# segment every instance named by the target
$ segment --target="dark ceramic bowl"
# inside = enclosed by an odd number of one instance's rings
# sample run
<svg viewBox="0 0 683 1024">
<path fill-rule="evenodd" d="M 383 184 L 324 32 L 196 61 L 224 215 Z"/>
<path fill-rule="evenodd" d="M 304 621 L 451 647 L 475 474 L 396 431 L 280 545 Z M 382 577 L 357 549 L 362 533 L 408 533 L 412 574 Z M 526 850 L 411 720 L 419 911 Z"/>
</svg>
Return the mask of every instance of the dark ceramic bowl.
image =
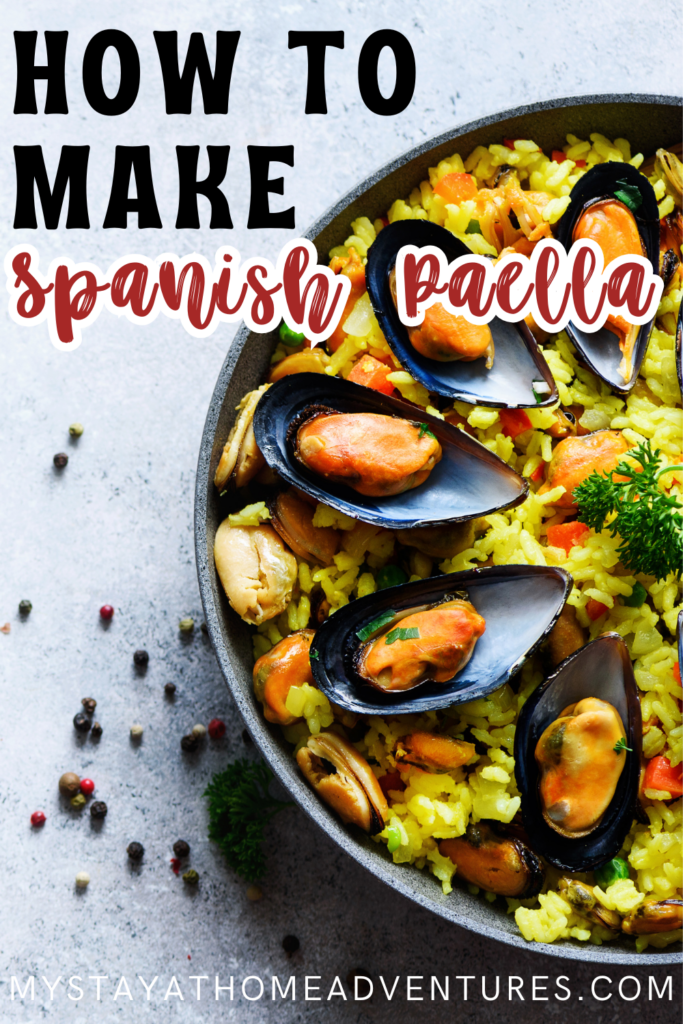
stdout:
<svg viewBox="0 0 683 1024">
<path fill-rule="evenodd" d="M 244 325 L 237 334 L 220 373 L 208 412 L 198 462 L 195 508 L 195 531 L 198 574 L 207 625 L 224 677 L 251 733 L 271 768 L 304 811 L 342 848 L 377 877 L 422 906 L 463 927 L 520 948 L 571 959 L 631 965 L 680 963 L 681 957 L 673 948 L 636 953 L 632 942 L 620 939 L 600 947 L 571 941 L 542 944 L 526 942 L 499 900 L 493 905 L 457 886 L 449 896 L 443 896 L 439 882 L 428 872 L 393 863 L 385 848 L 361 833 L 347 829 L 306 784 L 278 730 L 265 721 L 252 692 L 252 654 L 250 630 L 230 608 L 217 578 L 212 553 L 214 536 L 225 510 L 212 483 L 215 469 L 235 415 L 235 407 L 246 392 L 256 387 L 265 376 L 276 335 L 251 334 Z M 352 220 L 364 214 L 373 219 L 384 214 L 395 198 L 407 196 L 427 175 L 427 169 L 454 152 L 469 153 L 479 144 L 487 145 L 509 137 L 532 138 L 547 152 L 564 144 L 567 131 L 587 139 L 589 132 L 601 132 L 611 138 L 624 137 L 648 157 L 659 147 L 673 145 L 681 138 L 681 100 L 675 97 L 638 95 L 603 95 L 552 100 L 493 115 L 452 130 L 400 156 L 362 182 L 322 216 L 304 235 L 315 243 L 321 263 L 327 263 L 329 250 L 347 238 Z"/>
</svg>

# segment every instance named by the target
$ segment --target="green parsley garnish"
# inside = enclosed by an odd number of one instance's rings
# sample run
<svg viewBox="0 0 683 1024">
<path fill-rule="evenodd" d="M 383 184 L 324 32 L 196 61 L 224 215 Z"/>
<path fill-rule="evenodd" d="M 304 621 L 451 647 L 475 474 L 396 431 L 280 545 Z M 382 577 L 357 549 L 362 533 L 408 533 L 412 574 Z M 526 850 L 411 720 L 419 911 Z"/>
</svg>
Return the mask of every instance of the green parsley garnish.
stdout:
<svg viewBox="0 0 683 1024">
<path fill-rule="evenodd" d="M 628 457 L 638 463 L 638 469 L 624 461 L 619 462 L 616 469 L 606 474 L 593 473 L 573 491 L 579 510 L 578 519 L 598 532 L 602 531 L 610 515 L 617 514 L 607 525 L 612 537 L 619 535 L 622 543 L 617 552 L 623 564 L 634 573 L 653 575 L 660 581 L 672 573 L 679 575 L 683 566 L 683 516 L 679 511 L 683 506 L 675 496 L 667 496 L 659 487 L 658 482 L 660 477 L 670 472 L 683 469 L 681 465 L 659 468 L 661 450 L 653 450 L 649 440 L 628 451 Z M 625 481 L 615 481 L 614 476 L 626 477 Z"/>
<path fill-rule="evenodd" d="M 618 754 L 622 752 L 632 752 L 632 748 L 629 748 L 626 743 L 626 739 L 622 736 L 617 742 L 613 748 L 614 752 Z"/>
<path fill-rule="evenodd" d="M 219 497 L 221 497 L 221 498 L 228 493 L 227 489 L 225 489 L 219 493 Z"/>
<path fill-rule="evenodd" d="M 309 651 L 309 656 L 311 660 L 319 661 L 319 653 L 317 649 L 314 649 Z"/>
<path fill-rule="evenodd" d="M 465 233 L 470 234 L 482 234 L 481 226 L 479 221 L 475 219 L 471 219 L 467 225 Z"/>
<path fill-rule="evenodd" d="M 626 205 L 633 213 L 641 206 L 643 201 L 641 192 L 638 186 L 631 184 L 624 180 L 618 180 L 617 185 L 621 187 L 614 192 L 614 197 Z"/>
<path fill-rule="evenodd" d="M 251 762 L 246 759 L 240 759 L 229 765 L 225 771 L 214 775 L 204 794 L 209 800 L 209 838 L 217 843 L 223 852 L 229 865 L 246 881 L 254 882 L 262 878 L 266 871 L 265 858 L 261 845 L 265 826 L 273 816 L 286 806 L 293 806 L 292 802 L 284 802 L 272 797 L 267 790 L 274 775 L 263 761 Z"/>
<path fill-rule="evenodd" d="M 386 637 L 385 644 L 390 645 L 398 640 L 403 640 L 416 639 L 420 637 L 419 629 L 417 627 L 405 628 L 397 627 L 389 632 Z"/>
<path fill-rule="evenodd" d="M 396 611 L 390 609 L 386 611 L 356 632 L 356 636 L 363 642 L 367 640 L 373 633 L 393 620 Z"/>
<path fill-rule="evenodd" d="M 420 427 L 418 437 L 419 441 L 425 434 L 435 440 L 436 440 L 436 437 L 426 423 L 420 423 Z"/>
</svg>

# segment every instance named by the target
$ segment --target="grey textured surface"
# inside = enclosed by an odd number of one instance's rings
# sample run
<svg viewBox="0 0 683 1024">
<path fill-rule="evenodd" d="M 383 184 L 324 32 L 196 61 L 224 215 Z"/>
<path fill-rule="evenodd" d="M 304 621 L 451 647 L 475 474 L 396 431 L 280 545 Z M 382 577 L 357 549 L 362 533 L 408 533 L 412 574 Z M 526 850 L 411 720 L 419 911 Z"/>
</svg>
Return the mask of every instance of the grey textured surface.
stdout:
<svg viewBox="0 0 683 1024">
<path fill-rule="evenodd" d="M 262 901 L 253 905 L 207 841 L 203 789 L 211 773 L 244 749 L 241 720 L 225 688 L 208 641 L 199 629 L 187 643 L 176 632 L 180 617 L 201 614 L 193 554 L 192 497 L 198 446 L 211 392 L 234 330 L 224 329 L 197 341 L 166 318 L 141 329 L 103 313 L 73 356 L 54 351 L 44 328 L 21 330 L 3 312 L 0 620 L 11 622 L 11 634 L 0 636 L 3 699 L 0 791 L 5 852 L 0 905 L 0 1014 L 3 1020 L 256 1020 L 288 1024 L 314 1013 L 328 1021 L 444 1020 L 442 1004 L 405 1002 L 405 975 L 451 975 L 451 1012 L 471 1021 L 564 1019 L 578 1010 L 591 1020 L 631 1020 L 644 1003 L 619 999 L 616 982 L 625 974 L 661 979 L 674 969 L 596 969 L 506 947 L 451 926 L 391 892 L 345 855 L 296 809 L 286 813 L 269 830 L 269 872 Z M 298 232 L 376 165 L 454 124 L 517 103 L 576 92 L 681 92 L 676 33 L 680 8 L 674 0 L 621 7 L 580 3 L 494 5 L 381 3 L 223 4 L 121 3 L 69 9 L 50 3 L 5 4 L 0 48 L 7 82 L 14 82 L 12 29 L 69 29 L 67 117 L 11 117 L 12 87 L 3 91 L 0 163 L 3 251 L 22 240 L 39 247 L 43 268 L 59 253 L 106 265 L 127 252 L 201 251 L 210 257 L 220 240 L 210 230 L 175 232 L 175 144 L 232 145 L 227 187 L 235 228 L 228 240 L 247 255 L 275 255 L 288 233 L 247 230 L 247 144 L 296 144 L 296 170 L 286 170 L 286 204 L 295 203 Z M 177 29 L 185 42 L 190 31 L 242 30 L 228 117 L 165 117 L 152 29 Z M 52 176 L 61 144 L 91 144 L 91 231 L 13 232 L 14 174 L 10 144 L 41 144 Z M 413 104 L 398 118 L 380 119 L 364 109 L 357 94 L 355 61 L 363 38 L 387 25 L 407 33 L 417 54 L 418 84 Z M 116 25 L 134 37 L 142 59 L 142 86 L 134 109 L 114 121 L 92 113 L 81 95 L 79 60 L 92 33 Z M 116 144 L 150 144 L 163 230 L 101 231 Z M 304 117 L 304 51 L 286 51 L 287 30 L 304 28 L 346 30 L 346 50 L 329 52 L 328 116 Z M 59 803 L 56 782 L 67 768 L 93 777 L 110 813 L 100 829 Z M 392 1004 L 381 996 L 363 1004 L 325 998 L 335 977 L 356 968 L 402 982 Z M 247 1002 L 237 991 L 243 977 L 300 978 L 296 1003 Z M 192 758 L 180 757 L 179 737 L 216 714 L 228 722 L 228 737 Z M 96 697 L 104 733 L 99 744 L 78 741 L 70 723 L 83 695 Z M 170 871 L 171 844 L 181 836 L 189 841 L 201 884 L 194 895 Z M 196 1001 L 191 974 L 236 978 L 235 1002 Z M 495 975 L 522 975 L 526 1002 L 482 1001 L 480 978 L 485 973 L 492 992 Z M 71 976 L 107 975 L 99 1005 L 91 981 L 81 1003 L 68 1000 L 64 983 Z M 35 1003 L 10 1002 L 10 975 L 37 977 Z M 592 1001 L 589 982 L 598 972 L 612 977 L 613 999 Z M 135 838 L 148 850 L 139 872 L 129 869 L 124 847 Z M 304 975 L 321 975 L 323 1002 L 302 1001 Z M 548 976 L 550 1002 L 531 1002 L 531 974 Z M 553 1000 L 556 976 L 566 974 L 573 994 L 568 1003 Z M 151 654 L 144 676 L 133 670 L 132 652 L 143 645 Z M 280 947 L 285 933 L 298 935 L 302 949 L 289 960 Z M 659 1022 L 677 1020 L 676 1002 L 655 1003 Z M 32 832 L 27 819 L 40 806 L 49 818 L 42 832 Z M 109 628 L 100 626 L 97 608 L 107 601 L 117 610 Z M 78 870 L 88 870 L 93 881 L 83 895 L 73 889 Z M 146 726 L 142 744 L 133 747 L 127 734 L 133 721 Z M 120 976 L 126 976 L 135 999 L 113 998 Z M 453 974 L 475 975 L 467 1003 Z M 71 444 L 66 429 L 74 419 L 85 423 L 84 436 Z M 71 458 L 62 474 L 52 469 L 52 455 L 63 449 Z M 149 1005 L 137 976 L 159 978 Z M 185 998 L 162 998 L 175 974 Z M 52 1002 L 41 976 L 63 979 Z M 21 622 L 15 607 L 26 596 L 35 609 Z M 175 703 L 162 695 L 167 680 L 179 686 Z"/>
</svg>

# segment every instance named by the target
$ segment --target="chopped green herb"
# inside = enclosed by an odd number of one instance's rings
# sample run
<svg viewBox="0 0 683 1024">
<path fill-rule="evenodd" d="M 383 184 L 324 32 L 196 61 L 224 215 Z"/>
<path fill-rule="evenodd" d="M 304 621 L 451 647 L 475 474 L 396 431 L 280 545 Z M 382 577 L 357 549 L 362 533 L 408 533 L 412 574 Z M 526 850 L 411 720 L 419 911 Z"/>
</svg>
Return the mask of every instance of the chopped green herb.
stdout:
<svg viewBox="0 0 683 1024">
<path fill-rule="evenodd" d="M 633 587 L 631 595 L 622 597 L 623 604 L 629 607 L 634 607 L 638 608 L 643 605 L 647 597 L 647 592 L 645 588 L 640 582 L 636 582 Z"/>
<path fill-rule="evenodd" d="M 624 180 L 618 180 L 616 184 L 621 187 L 613 193 L 615 198 L 625 204 L 631 211 L 635 212 L 642 204 L 642 195 L 638 186 L 631 184 Z"/>
<path fill-rule="evenodd" d="M 315 650 L 310 650 L 309 655 L 311 660 L 319 661 L 319 653 L 317 649 L 313 649 Z"/>
<path fill-rule="evenodd" d="M 391 622 L 396 614 L 394 610 L 388 610 L 386 611 L 356 632 L 357 637 L 363 642 L 367 640 L 372 634 L 383 626 Z"/>
<path fill-rule="evenodd" d="M 622 736 L 615 745 L 613 749 L 615 753 L 619 754 L 623 751 L 632 752 L 632 748 L 629 748 L 626 743 L 626 739 Z"/>
<path fill-rule="evenodd" d="M 408 578 L 405 572 L 398 566 L 389 564 L 379 570 L 375 577 L 378 590 L 380 590 L 399 585 L 406 582 Z"/>
<path fill-rule="evenodd" d="M 227 489 L 225 489 L 219 493 L 219 497 L 221 497 L 221 498 L 227 494 L 228 493 Z"/>
<path fill-rule="evenodd" d="M 421 422 L 418 437 L 419 441 L 425 434 L 435 440 L 436 440 L 436 437 L 427 424 Z"/>
<path fill-rule="evenodd" d="M 475 219 L 471 219 L 467 225 L 465 233 L 470 234 L 482 234 L 481 226 L 479 221 Z"/>
<path fill-rule="evenodd" d="M 385 642 L 388 646 L 398 640 L 403 640 L 416 639 L 420 637 L 419 629 L 416 627 L 406 628 L 398 627 L 388 632 Z"/>
<path fill-rule="evenodd" d="M 532 384 L 532 390 L 536 404 L 540 404 L 541 400 L 541 397 L 534 386 L 533 382 Z"/>
</svg>

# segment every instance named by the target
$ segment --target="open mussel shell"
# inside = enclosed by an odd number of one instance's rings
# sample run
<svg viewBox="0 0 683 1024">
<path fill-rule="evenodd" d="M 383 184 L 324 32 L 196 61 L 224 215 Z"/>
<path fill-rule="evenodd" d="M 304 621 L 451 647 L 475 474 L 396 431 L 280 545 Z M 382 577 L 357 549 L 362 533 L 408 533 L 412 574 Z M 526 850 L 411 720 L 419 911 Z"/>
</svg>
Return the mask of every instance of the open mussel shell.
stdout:
<svg viewBox="0 0 683 1024">
<path fill-rule="evenodd" d="M 683 303 L 682 301 L 679 311 L 677 322 L 675 349 L 676 366 L 679 385 L 683 396 Z"/>
<path fill-rule="evenodd" d="M 404 245 L 433 246 L 442 250 L 450 262 L 458 257 L 472 255 L 468 247 L 446 229 L 426 221 L 398 221 L 382 229 L 369 250 L 366 268 L 366 282 L 372 305 L 386 339 L 395 355 L 412 376 L 432 392 L 472 404 L 496 407 L 532 407 L 548 405 L 557 401 L 557 387 L 548 366 L 524 320 L 514 324 L 495 318 L 489 324 L 495 347 L 493 366 L 487 370 L 485 357 L 472 361 L 440 362 L 418 353 L 409 340 L 408 329 L 401 322 L 391 293 L 390 278 L 399 251 Z M 536 399 L 533 388 L 534 382 L 543 382 Z"/>
<path fill-rule="evenodd" d="M 390 529 L 409 528 L 467 520 L 504 508 L 519 505 L 528 494 L 528 484 L 504 462 L 464 432 L 408 402 L 381 394 L 369 388 L 338 378 L 303 373 L 285 377 L 272 386 L 259 401 L 254 418 L 254 430 L 257 444 L 268 465 L 285 480 L 314 498 L 354 518 Z M 307 469 L 294 455 L 296 425 L 305 421 L 307 408 L 320 410 L 321 403 L 329 410 L 342 413 L 371 413 L 397 416 L 427 425 L 442 446 L 443 456 L 424 483 L 413 489 L 388 497 L 367 497 L 342 484 L 333 483 Z"/>
<path fill-rule="evenodd" d="M 659 274 L 659 214 L 654 190 L 647 179 L 630 164 L 611 161 L 595 166 L 578 181 L 572 190 L 570 204 L 556 226 L 555 235 L 568 252 L 571 248 L 575 226 L 588 206 L 601 199 L 612 198 L 620 188 L 620 182 L 635 186 L 640 190 L 643 204 L 633 213 L 645 252 L 652 265 L 655 274 Z M 620 393 L 626 393 L 634 386 L 645 354 L 654 322 L 654 318 L 640 327 L 633 350 L 631 377 L 625 381 L 619 369 L 622 355 L 616 335 L 604 327 L 593 333 L 585 332 L 570 322 L 565 330 L 584 361 L 593 372 Z"/>
<path fill-rule="evenodd" d="M 316 684 L 331 701 L 349 710 L 363 714 L 398 714 L 417 713 L 463 703 L 485 696 L 506 683 L 554 626 L 572 587 L 571 577 L 564 570 L 552 567 L 512 565 L 477 569 L 439 576 L 390 588 L 354 601 L 340 609 L 319 627 L 311 647 L 311 665 Z M 441 602 L 454 595 L 465 597 L 485 619 L 486 628 L 466 666 L 449 682 L 437 684 L 428 681 L 410 690 L 384 694 L 366 684 L 356 671 L 356 659 L 362 643 L 357 634 L 385 611 L 392 610 L 397 613 Z"/>
<path fill-rule="evenodd" d="M 515 776 L 522 800 L 521 811 L 531 847 L 548 861 L 561 869 L 576 872 L 592 870 L 618 855 L 633 820 L 638 790 L 642 736 L 640 703 L 628 648 L 617 633 L 606 633 L 582 648 L 563 662 L 554 674 L 534 692 L 522 708 L 515 735 Z M 588 697 L 596 697 L 613 705 L 619 713 L 625 728 L 627 745 L 626 760 L 612 800 L 598 824 L 590 833 L 579 837 L 564 836 L 554 829 L 544 819 L 539 790 L 540 773 L 535 756 L 536 745 L 542 733 L 568 706 Z"/>
</svg>

